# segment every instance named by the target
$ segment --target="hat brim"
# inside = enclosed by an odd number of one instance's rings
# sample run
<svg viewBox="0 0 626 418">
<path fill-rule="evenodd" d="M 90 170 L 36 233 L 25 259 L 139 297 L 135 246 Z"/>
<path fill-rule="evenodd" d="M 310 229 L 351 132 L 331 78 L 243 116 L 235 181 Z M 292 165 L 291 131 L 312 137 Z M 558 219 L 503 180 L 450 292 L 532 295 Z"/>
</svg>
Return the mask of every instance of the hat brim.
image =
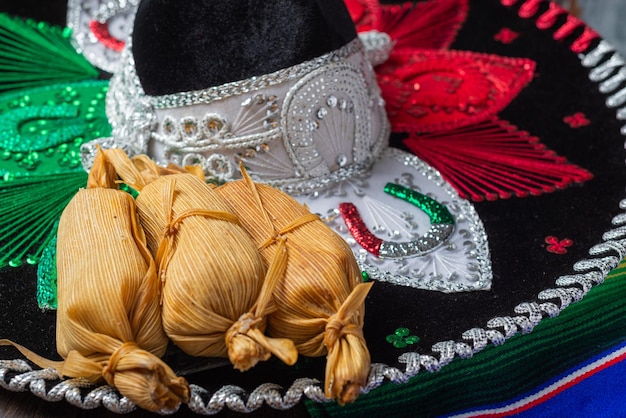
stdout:
<svg viewBox="0 0 626 418">
<path fill-rule="evenodd" d="M 367 301 L 365 333 L 374 364 L 366 392 L 372 391 L 388 380 L 402 383 L 420 372 L 419 380 L 435 378 L 422 372 L 437 370 L 455 360 L 456 371 L 471 373 L 479 367 L 480 353 L 487 345 L 497 345 L 504 365 L 509 350 L 545 350 L 550 358 L 558 358 L 559 351 L 568 347 L 558 334 L 570 324 L 572 328 L 563 335 L 577 342 L 576 330 L 584 330 L 601 345 L 624 338 L 616 321 L 602 305 L 609 306 L 608 294 L 600 292 L 623 288 L 621 275 L 595 289 L 626 254 L 624 188 L 625 184 L 623 122 L 619 119 L 624 83 L 618 74 L 624 63 L 609 45 L 597 38 L 581 52 L 573 47 L 587 28 L 580 24 L 562 38 L 557 33 L 572 18 L 563 11 L 550 21 L 548 2 L 471 1 L 468 16 L 451 48 L 533 59 L 537 64 L 536 77 L 497 116 L 539 138 L 544 145 L 593 174 L 593 179 L 577 185 L 532 196 L 471 203 L 463 199 L 429 167 L 405 151 L 387 150 L 374 166 L 371 176 L 355 187 L 349 187 L 331 197 L 301 198 L 317 213 L 334 216 L 339 232 L 356 242 L 338 212 L 340 203 L 354 203 L 365 225 L 373 225 L 374 213 L 366 210 L 365 196 L 411 212 L 421 228 L 435 223 L 418 206 L 399 201 L 382 191 L 387 183 L 420 187 L 419 193 L 445 206 L 456 219 L 450 242 L 432 247 L 433 254 L 478 249 L 479 269 L 491 283 L 491 291 L 444 293 L 394 282 L 390 266 L 398 262 L 356 249 L 370 266 L 371 278 L 377 281 Z M 292 370 L 271 361 L 242 376 L 224 368 L 193 376 L 206 390 L 198 389 L 198 404 L 222 409 L 228 402 L 211 404 L 209 399 L 222 399 L 227 386 L 235 397 L 246 400 L 245 391 L 268 401 L 278 396 L 287 408 L 305 395 L 314 400 L 323 400 L 318 383 L 310 379 L 322 379 L 322 359 L 305 359 Z M 11 318 L 1 330 L 19 342 L 42 341 L 42 354 L 54 353 L 54 314 L 40 312 L 33 302 L 35 273 L 32 267 L 2 272 L 3 298 L 12 303 L 3 305 L 5 316 Z M 597 330 L 613 331 L 603 336 L 582 324 L 591 304 L 606 316 L 607 325 Z M 522 35 L 516 42 L 503 43 L 494 37 L 504 26 Z M 582 113 L 591 124 L 573 128 L 562 120 L 575 113 Z M 10 376 L 26 372 L 23 363 L 12 363 L 3 367 Z M 269 381 L 289 389 L 283 397 L 263 384 L 280 373 Z M 420 339 L 403 347 L 392 342 L 413 335 Z M 560 315 L 560 327 L 545 325 L 546 319 Z M 575 319 L 564 309 L 573 303 L 580 316 Z M 468 268 L 475 256 L 467 256 L 462 264 Z M 513 339 L 517 334 L 532 332 L 536 326 L 539 332 Z M 340 410 L 345 413 L 359 410 L 357 406 Z M 4 358 L 14 358 L 14 352 L 5 352 Z M 596 295 L 587 300 L 586 293 L 592 291 Z M 257 404 L 240 408 L 254 410 Z M 395 137 L 394 144 L 400 146 L 401 139 Z M 421 255 L 405 259 L 411 262 Z M 614 311 L 623 306 L 611 305 Z"/>
</svg>

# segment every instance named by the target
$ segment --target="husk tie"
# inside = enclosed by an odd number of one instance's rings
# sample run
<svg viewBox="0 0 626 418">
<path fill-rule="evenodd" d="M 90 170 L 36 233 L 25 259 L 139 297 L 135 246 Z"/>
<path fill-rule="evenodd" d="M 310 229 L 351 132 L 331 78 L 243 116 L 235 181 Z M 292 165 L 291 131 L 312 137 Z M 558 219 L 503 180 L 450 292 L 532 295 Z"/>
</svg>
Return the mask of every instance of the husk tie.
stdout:
<svg viewBox="0 0 626 418">
<path fill-rule="evenodd" d="M 349 350 L 348 345 L 359 345 L 366 348 L 362 327 L 352 322 L 352 318 L 358 314 L 358 310 L 362 307 L 366 297 L 374 283 L 370 282 L 357 285 L 336 313 L 327 320 L 323 341 L 328 351 L 326 369 L 326 381 L 325 394 L 330 398 L 336 398 L 342 403 L 351 403 L 358 397 L 362 384 L 367 378 L 369 370 L 359 369 L 358 364 L 363 360 L 356 357 L 363 350 L 357 350 L 348 357 L 342 351 Z M 360 376 L 355 377 L 353 370 L 363 370 Z M 347 361 L 348 365 L 344 366 L 340 365 L 342 360 Z"/>
<path fill-rule="evenodd" d="M 176 234 L 179 230 L 182 223 L 186 218 L 193 216 L 198 216 L 230 222 L 238 225 L 238 218 L 234 215 L 227 212 L 210 210 L 199 208 L 185 210 L 173 219 L 173 211 L 172 207 L 174 199 L 174 195 L 176 179 L 170 179 L 164 183 L 163 191 L 163 199 L 164 211 L 167 215 L 167 222 L 162 239 L 157 249 L 155 260 L 159 267 L 158 272 L 158 276 L 161 280 L 162 286 L 166 279 L 166 275 L 167 267 L 171 260 L 175 250 Z"/>
<path fill-rule="evenodd" d="M 278 283 L 274 296 L 278 309 L 269 315 L 268 334 L 277 337 L 289 337 L 295 342 L 299 353 L 308 356 L 318 356 L 327 355 L 326 376 L 324 387 L 326 396 L 341 403 L 353 402 L 366 382 L 370 367 L 370 358 L 362 332 L 364 299 L 373 284 L 359 284 L 362 278 L 351 250 L 343 240 L 322 223 L 319 217 L 282 192 L 265 185 L 255 183 L 241 166 L 243 179 L 222 185 L 216 190 L 227 202 L 238 217 L 243 228 L 249 232 L 264 258 L 268 260 L 276 256 L 277 242 L 284 243 L 289 255 L 289 261 L 283 279 Z"/>
<path fill-rule="evenodd" d="M 180 403 L 189 401 L 189 388 L 185 379 L 179 378 L 159 357 L 164 354 L 169 341 L 162 328 L 159 304 L 159 285 L 154 261 L 147 248 L 143 231 L 137 221 L 134 200 L 127 193 L 116 190 L 115 175 L 100 151 L 90 173 L 87 189 L 80 190 L 63 212 L 58 229 L 57 257 L 59 306 L 57 312 L 57 350 L 64 361 L 54 362 L 37 355 L 23 347 L 13 344 L 32 361 L 41 367 L 53 367 L 64 377 L 82 377 L 94 382 L 105 380 L 140 407 L 151 411 L 174 410 Z"/>
<path fill-rule="evenodd" d="M 237 216 L 229 212 L 226 204 L 204 180 L 197 169 L 174 167 L 163 169 L 145 157 L 136 157 L 131 160 L 120 150 L 106 150 L 107 154 L 123 181 L 141 191 L 137 201 L 140 219 L 148 238 L 148 246 L 155 255 L 163 291 L 162 303 L 164 327 L 169 337 L 185 352 L 194 356 L 227 356 L 235 368 L 244 371 L 274 354 L 290 366 L 297 360 L 297 351 L 293 343 L 285 338 L 268 338 L 263 334 L 267 322 L 265 316 L 275 309 L 272 300 L 272 293 L 285 268 L 286 261 L 279 257 L 266 269 L 264 262 L 246 232 L 239 226 Z"/>
</svg>

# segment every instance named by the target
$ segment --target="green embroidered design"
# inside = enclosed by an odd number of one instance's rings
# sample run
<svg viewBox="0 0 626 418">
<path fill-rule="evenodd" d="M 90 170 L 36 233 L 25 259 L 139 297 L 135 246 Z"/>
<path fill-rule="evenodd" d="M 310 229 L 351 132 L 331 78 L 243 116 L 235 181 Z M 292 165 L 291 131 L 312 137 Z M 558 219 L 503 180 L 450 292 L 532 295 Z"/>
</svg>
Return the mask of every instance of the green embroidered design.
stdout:
<svg viewBox="0 0 626 418">
<path fill-rule="evenodd" d="M 454 217 L 444 205 L 429 197 L 414 190 L 406 188 L 400 185 L 389 183 L 384 188 L 384 192 L 410 203 L 420 209 L 427 214 L 430 220 L 431 224 L 445 224 L 454 225 L 455 223 Z"/>
<path fill-rule="evenodd" d="M 50 240 L 44 250 L 40 261 L 38 265 L 37 282 L 37 299 L 38 305 L 41 309 L 52 310 L 56 310 L 58 305 L 57 298 L 57 281 L 56 258 L 56 236 L 57 224 L 54 228 L 55 234 Z"/>
<path fill-rule="evenodd" d="M 108 86 L 108 81 L 90 81 L 61 86 L 51 86 L 27 90 L 17 93 L 0 95 L 0 175 L 9 174 L 23 175 L 35 172 L 55 172 L 69 170 L 81 170 L 80 147 L 85 142 L 101 137 L 109 136 L 112 131 L 105 114 L 105 99 Z"/>
<path fill-rule="evenodd" d="M 5 112 L 0 118 L 0 143 L 6 151 L 16 152 L 41 151 L 69 141 L 85 132 L 85 121 L 77 118 L 79 110 L 77 106 L 67 105 L 58 106 L 33 106 L 14 109 Z"/>
<path fill-rule="evenodd" d="M 75 50 L 70 41 L 71 31 L 47 24 L 43 22 L 38 22 L 11 17 L 5 14 L 0 14 L 0 93 L 12 90 L 98 78 L 98 72 L 84 57 Z"/>
<path fill-rule="evenodd" d="M 386 341 L 391 344 L 396 348 L 405 348 L 409 345 L 413 345 L 419 343 L 419 337 L 410 334 L 410 329 L 402 327 L 397 329 L 396 329 L 395 333 L 387 336 Z"/>
<path fill-rule="evenodd" d="M 65 207 L 78 190 L 86 185 L 87 175 L 84 171 L 25 176 L 5 175 L 4 180 L 0 182 L 0 233 L 0 269 L 7 266 L 19 267 L 25 263 L 32 264 L 37 264 L 45 247 L 55 234 L 54 226 Z"/>
</svg>

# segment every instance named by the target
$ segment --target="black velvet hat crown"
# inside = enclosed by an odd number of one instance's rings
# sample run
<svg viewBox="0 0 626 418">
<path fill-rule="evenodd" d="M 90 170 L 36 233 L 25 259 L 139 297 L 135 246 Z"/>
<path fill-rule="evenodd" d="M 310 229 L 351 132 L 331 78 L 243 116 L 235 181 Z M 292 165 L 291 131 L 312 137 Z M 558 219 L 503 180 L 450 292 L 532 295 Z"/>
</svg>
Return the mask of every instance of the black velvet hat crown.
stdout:
<svg viewBox="0 0 626 418">
<path fill-rule="evenodd" d="M 133 32 L 133 54 L 135 58 L 137 73 L 147 94 L 157 96 L 177 92 L 197 90 L 280 70 L 317 57 L 339 48 L 355 38 L 356 34 L 350 17 L 341 1 L 274 1 L 267 4 L 254 1 L 190 1 L 183 7 L 178 7 L 176 1 L 141 1 L 135 20 Z"/>
<path fill-rule="evenodd" d="M 119 141 L 131 138 L 129 149 L 150 153 L 161 162 L 180 162 L 178 151 L 196 143 L 209 144 L 197 152 L 210 173 L 241 160 L 258 179 L 285 189 L 316 212 L 351 245 L 367 279 L 375 282 L 366 302 L 365 333 L 373 364 L 367 388 L 355 404 L 342 407 L 324 401 L 318 380 L 323 380 L 324 359 L 304 357 L 292 368 L 271 360 L 242 375 L 217 361 L 189 359 L 173 348 L 166 358 L 197 387 L 194 411 L 212 412 L 235 405 L 248 413 L 265 402 L 276 408 L 290 408 L 303 399 L 312 414 L 358 416 L 392 411 L 397 416 L 448 414 L 521 395 L 540 382 L 557 375 L 583 358 L 624 338 L 623 272 L 609 273 L 625 255 L 623 111 L 625 87 L 621 57 L 591 29 L 557 5 L 543 0 L 431 0 L 408 4 L 382 4 L 368 0 L 324 1 L 198 1 L 144 0 L 138 5 L 132 37 L 110 84 L 107 104 L 112 133 L 99 144 L 127 147 Z M 30 266 L 0 271 L 0 288 L 7 320 L 0 333 L 44 355 L 54 356 L 54 311 L 41 311 L 33 301 L 37 273 Z M 297 114 L 312 127 L 316 166 L 298 155 L 294 115 L 300 107 L 310 113 Z M 259 128 L 233 124 L 247 99 L 264 95 Z M 329 114 L 342 121 L 351 105 L 358 116 L 354 125 L 331 124 Z M 228 148 L 228 139 L 255 137 L 261 142 Z M 219 132 L 203 129 L 203 121 L 218 122 Z M 333 135 L 316 135 L 325 122 Z M 326 72 L 330 67 L 340 81 L 334 84 Z M 237 177 L 226 169 L 220 182 Z M 2 351 L 2 358 L 16 358 L 14 351 Z M 181 125 L 191 127 L 192 136 L 186 137 Z M 154 144 L 166 143 L 166 151 L 156 149 Z M 323 96 L 311 98 L 308 88 Z"/>
</svg>

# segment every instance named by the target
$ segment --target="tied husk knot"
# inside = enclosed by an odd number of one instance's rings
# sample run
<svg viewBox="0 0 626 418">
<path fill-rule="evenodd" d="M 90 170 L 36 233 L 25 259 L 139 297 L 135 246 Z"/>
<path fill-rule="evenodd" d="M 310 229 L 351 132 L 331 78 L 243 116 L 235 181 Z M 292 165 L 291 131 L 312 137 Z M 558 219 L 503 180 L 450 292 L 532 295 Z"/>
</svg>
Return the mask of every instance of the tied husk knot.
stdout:
<svg viewBox="0 0 626 418">
<path fill-rule="evenodd" d="M 270 338 L 265 336 L 261 329 L 265 329 L 266 324 L 265 317 L 276 310 L 276 306 L 273 301 L 272 294 L 276 285 L 282 277 L 286 268 L 288 259 L 284 237 L 276 237 L 278 248 L 267 272 L 264 283 L 257 300 L 251 311 L 243 315 L 230 328 L 226 334 L 226 344 L 229 358 L 236 369 L 243 371 L 250 369 L 260 360 L 267 360 L 272 353 L 288 365 L 293 365 L 297 360 L 297 350 L 293 342 L 286 338 Z"/>
<path fill-rule="evenodd" d="M 228 330 L 225 335 L 225 342 L 228 349 L 228 356 L 235 369 L 242 371 L 248 370 L 254 366 L 260 361 L 264 361 L 270 358 L 271 353 L 254 338 L 255 332 L 261 321 L 250 313 L 246 313 L 239 318 Z"/>
<path fill-rule="evenodd" d="M 248 233 L 242 228 L 236 215 L 231 212 L 226 202 L 204 180 L 199 170 L 192 168 L 169 167 L 164 170 L 145 157 L 135 157 L 131 160 L 124 153 L 117 150 L 106 150 L 106 154 L 124 182 L 142 191 L 137 199 L 139 217 L 147 238 L 148 247 L 155 258 L 162 289 L 161 304 L 164 330 L 172 341 L 186 353 L 193 356 L 228 357 L 236 369 L 246 370 L 274 354 L 289 365 L 295 363 L 297 356 L 295 345 L 287 339 L 271 339 L 263 335 L 267 323 L 266 316 L 275 309 L 272 300 L 273 291 L 286 265 L 286 255 L 280 256 L 268 268 Z"/>
<path fill-rule="evenodd" d="M 325 330 L 323 342 L 328 351 L 327 360 L 325 386 L 325 395 L 332 399 L 337 399 L 340 404 L 355 402 L 360 392 L 360 388 L 364 387 L 369 373 L 369 368 L 359 367 L 364 363 L 369 364 L 370 359 L 363 334 L 362 326 L 357 325 L 356 319 L 373 284 L 370 282 L 357 285 L 336 313 L 329 318 Z"/>
<path fill-rule="evenodd" d="M 250 234 L 266 263 L 273 263 L 279 252 L 285 252 L 288 261 L 281 279 L 277 284 L 273 293 L 273 298 L 277 308 L 268 315 L 268 335 L 275 338 L 288 338 L 294 341 L 300 355 L 309 356 L 327 356 L 324 390 L 327 397 L 343 404 L 354 401 L 366 383 L 371 363 L 370 357 L 362 332 L 364 316 L 364 301 L 373 283 L 361 284 L 361 274 L 352 251 L 344 240 L 335 233 L 316 215 L 288 195 L 267 185 L 255 183 L 241 166 L 243 179 L 227 183 L 216 188 L 216 192 L 224 198 L 244 229 Z"/>
<path fill-rule="evenodd" d="M 64 377 L 81 377 L 94 382 L 105 380 L 117 388 L 121 394 L 140 407 L 152 411 L 173 410 L 189 399 L 189 388 L 185 379 L 176 377 L 174 373 L 160 358 L 166 351 L 168 340 L 161 323 L 161 311 L 158 303 L 160 287 L 156 275 L 155 263 L 147 247 L 144 232 L 138 220 L 134 200 L 130 195 L 117 189 L 117 177 L 103 153 L 99 151 L 89 176 L 87 189 L 80 189 L 64 210 L 59 221 L 57 240 L 58 303 L 56 335 L 57 351 L 65 359 L 59 362 L 51 361 L 9 341 L 0 341 L 14 345 L 29 359 L 41 367 L 53 367 Z"/>
<path fill-rule="evenodd" d="M 135 343 L 128 342 L 121 345 L 111 356 L 108 362 L 103 369 L 102 374 L 107 383 L 117 388 L 120 392 L 128 394 L 133 393 L 132 398 L 138 406 L 153 411 L 171 411 L 177 409 L 181 402 L 188 402 L 190 398 L 190 390 L 185 378 L 177 377 L 170 367 L 150 353 L 143 350 Z M 142 391 L 134 394 L 135 388 L 140 385 L 148 387 L 149 391 Z"/>
</svg>

